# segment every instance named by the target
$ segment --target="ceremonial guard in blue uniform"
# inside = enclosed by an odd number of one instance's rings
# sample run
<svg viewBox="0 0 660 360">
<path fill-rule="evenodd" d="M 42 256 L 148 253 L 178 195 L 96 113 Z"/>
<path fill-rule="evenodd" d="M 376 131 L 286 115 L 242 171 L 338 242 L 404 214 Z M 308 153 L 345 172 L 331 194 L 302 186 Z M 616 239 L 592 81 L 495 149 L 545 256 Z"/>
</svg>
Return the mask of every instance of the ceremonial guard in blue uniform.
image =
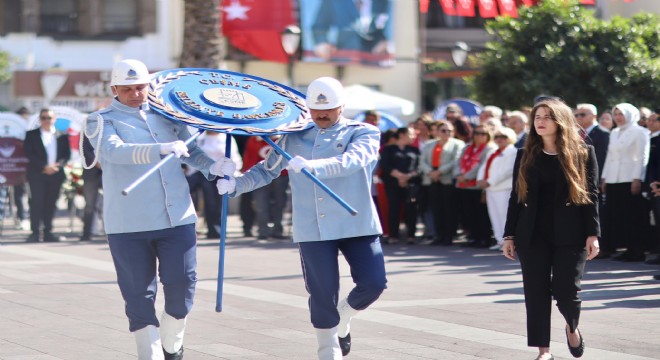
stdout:
<svg viewBox="0 0 660 360">
<path fill-rule="evenodd" d="M 288 164 L 293 203 L 293 241 L 298 242 L 305 285 L 310 295 L 309 302 L 312 323 L 315 328 L 318 342 L 318 358 L 324 360 L 337 360 L 350 351 L 351 339 L 349 332 L 351 317 L 377 300 L 386 287 L 384 260 L 380 240 L 382 230 L 371 195 L 372 174 L 377 162 L 380 143 L 380 130 L 374 126 L 342 117 L 344 101 L 344 89 L 337 79 L 322 77 L 309 84 L 306 101 L 315 125 L 306 130 L 286 135 L 278 143 L 294 157 Z M 240 177 L 217 180 L 219 193 L 229 193 L 234 196 L 265 186 L 278 176 L 288 163 L 272 151 L 269 156 Z M 302 168 L 312 172 L 340 197 L 351 202 L 358 212 L 356 216 L 351 216 L 313 182 L 301 173 Z M 356 285 L 345 299 L 338 300 L 340 278 L 337 258 L 340 250 L 350 266 L 352 279 Z"/>
<path fill-rule="evenodd" d="M 110 106 L 90 115 L 86 121 L 85 134 L 95 149 L 96 157 L 91 165 L 98 159 L 103 169 L 103 182 L 106 195 L 104 202 L 104 221 L 110 249 L 117 274 L 117 279 L 125 304 L 125 309 L 129 322 L 129 330 L 135 334 L 139 360 L 183 359 L 183 339 L 187 315 L 192 308 L 196 279 L 196 215 L 182 168 L 182 162 L 201 171 L 210 180 L 225 174 L 233 174 L 236 166 L 230 161 L 213 161 L 192 143 L 188 149 L 184 141 L 191 136 L 185 125 L 168 120 L 151 110 L 146 102 L 150 77 L 146 66 L 138 60 L 123 60 L 114 65 L 111 76 L 111 85 L 115 97 Z M 173 152 L 176 158 L 166 163 L 126 197 L 120 192 L 150 169 L 165 156 Z M 157 292 L 157 271 L 160 276 L 165 298 L 165 309 L 159 322 L 154 305 Z"/>
</svg>

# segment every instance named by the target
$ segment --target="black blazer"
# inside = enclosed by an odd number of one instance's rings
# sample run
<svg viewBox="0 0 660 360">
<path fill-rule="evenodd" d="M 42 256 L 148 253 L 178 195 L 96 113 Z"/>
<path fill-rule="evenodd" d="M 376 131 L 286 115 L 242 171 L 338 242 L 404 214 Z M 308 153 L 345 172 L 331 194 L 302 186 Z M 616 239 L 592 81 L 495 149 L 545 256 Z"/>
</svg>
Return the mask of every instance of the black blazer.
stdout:
<svg viewBox="0 0 660 360">
<path fill-rule="evenodd" d="M 656 181 L 660 181 L 660 135 L 653 137 L 650 141 L 650 145 L 649 162 L 648 162 L 645 180 L 646 185 L 649 186 L 651 182 Z"/>
<path fill-rule="evenodd" d="M 606 158 L 608 148 L 609 144 L 609 140 L 610 134 L 602 129 L 598 126 L 595 126 L 587 135 L 585 139 L 586 143 L 591 145 L 594 147 L 598 166 L 598 176 L 600 180 L 602 172 Z"/>
<path fill-rule="evenodd" d="M 48 160 L 46 150 L 41 139 L 40 128 L 39 128 L 26 132 L 26 136 L 24 142 L 24 151 L 25 155 L 28 160 L 27 169 L 27 174 L 28 178 L 42 175 L 43 168 L 47 165 Z M 57 136 L 57 153 L 56 160 L 60 165 L 60 171 L 54 175 L 64 177 L 63 166 L 70 160 L 71 152 L 69 142 L 69 138 L 67 134 L 62 134 Z"/>
<path fill-rule="evenodd" d="M 588 205 L 578 205 L 568 202 L 568 185 L 564 177 L 559 177 L 556 187 L 556 194 L 554 206 L 554 244 L 559 245 L 584 246 L 587 236 L 600 236 L 600 229 L 598 211 L 598 188 L 597 183 L 598 179 L 596 157 L 593 146 L 587 145 L 589 154 L 586 166 L 587 183 L 592 203 Z M 519 246 L 528 246 L 532 245 L 532 240 L 536 218 L 539 194 L 539 170 L 533 166 L 529 171 L 528 180 L 528 193 L 526 202 L 518 204 L 517 193 L 517 179 L 520 163 L 524 149 L 520 149 L 515 160 L 513 178 L 513 186 L 509 201 L 504 236 L 514 236 L 514 245 Z"/>
</svg>

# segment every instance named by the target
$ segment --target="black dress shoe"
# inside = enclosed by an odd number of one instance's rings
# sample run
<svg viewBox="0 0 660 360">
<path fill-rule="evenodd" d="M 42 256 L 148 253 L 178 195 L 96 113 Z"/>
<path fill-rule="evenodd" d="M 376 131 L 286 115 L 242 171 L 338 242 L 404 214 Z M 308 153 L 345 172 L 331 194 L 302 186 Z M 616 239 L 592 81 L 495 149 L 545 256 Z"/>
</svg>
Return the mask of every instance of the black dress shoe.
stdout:
<svg viewBox="0 0 660 360">
<path fill-rule="evenodd" d="M 51 234 L 44 234 L 44 242 L 59 242 L 60 240 L 59 238 Z"/>
<path fill-rule="evenodd" d="M 660 256 L 656 256 L 656 257 L 649 259 L 644 262 L 647 264 L 656 265 L 660 265 Z"/>
<path fill-rule="evenodd" d="M 579 358 L 583 355 L 585 346 L 583 337 L 580 331 L 576 329 L 578 332 L 580 336 L 580 344 L 576 347 L 572 347 L 570 344 L 568 334 L 568 329 L 565 330 L 566 333 L 567 343 L 569 350 L 573 357 L 578 358 Z"/>
<path fill-rule="evenodd" d="M 173 354 L 169 353 L 163 348 L 164 359 L 167 360 L 182 360 L 184 351 L 183 347 L 181 347 L 180 350 Z"/>
<path fill-rule="evenodd" d="M 26 240 L 27 243 L 39 242 L 39 235 L 34 233 L 32 233 Z"/>
<path fill-rule="evenodd" d="M 339 341 L 339 343 L 342 353 L 343 356 L 347 356 L 350 352 L 351 348 L 351 338 L 350 333 L 345 336 L 347 337 L 338 337 Z"/>
<path fill-rule="evenodd" d="M 79 239 L 79 241 L 91 241 L 91 236 L 89 235 L 82 235 Z"/>
</svg>

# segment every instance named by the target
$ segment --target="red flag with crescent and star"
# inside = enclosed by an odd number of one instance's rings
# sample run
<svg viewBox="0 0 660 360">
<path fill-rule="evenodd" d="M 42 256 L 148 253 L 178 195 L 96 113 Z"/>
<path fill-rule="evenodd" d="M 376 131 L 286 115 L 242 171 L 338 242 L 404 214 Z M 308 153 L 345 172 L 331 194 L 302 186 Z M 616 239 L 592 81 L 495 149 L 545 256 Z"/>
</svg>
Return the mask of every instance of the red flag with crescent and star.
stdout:
<svg viewBox="0 0 660 360">
<path fill-rule="evenodd" d="M 469 17 L 475 17 L 475 5 L 473 1 L 474 0 L 456 0 L 456 15 L 460 16 Z"/>
<path fill-rule="evenodd" d="M 288 58 L 281 45 L 281 32 L 288 26 L 293 24 L 297 25 L 292 8 L 292 0 L 222 0 L 223 32 L 233 46 L 262 60 L 286 63 Z"/>
</svg>

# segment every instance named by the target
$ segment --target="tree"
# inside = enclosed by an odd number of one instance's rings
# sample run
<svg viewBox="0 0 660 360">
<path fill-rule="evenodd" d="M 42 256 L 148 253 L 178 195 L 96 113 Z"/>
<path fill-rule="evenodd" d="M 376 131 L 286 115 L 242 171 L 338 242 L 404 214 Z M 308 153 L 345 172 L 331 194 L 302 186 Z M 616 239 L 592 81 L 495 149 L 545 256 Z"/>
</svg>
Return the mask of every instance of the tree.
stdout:
<svg viewBox="0 0 660 360">
<path fill-rule="evenodd" d="M 184 0 L 184 35 L 182 51 L 179 66 L 184 67 L 218 68 L 223 59 L 222 48 L 221 23 L 221 13 L 220 0 Z"/>
<path fill-rule="evenodd" d="M 660 18 L 657 14 L 643 13 L 628 19 L 616 17 L 609 21 L 597 19 L 592 11 L 578 6 L 576 0 L 545 0 L 536 7 L 520 7 L 519 18 L 501 17 L 487 23 L 485 28 L 495 39 L 486 44 L 486 50 L 472 59 L 480 71 L 469 83 L 471 90 L 482 103 L 496 104 L 511 109 L 531 104 L 537 94 L 549 94 L 561 97 L 571 106 L 579 102 L 592 103 L 601 108 L 607 108 L 619 102 L 629 102 L 639 106 L 654 106 L 660 91 L 660 34 L 657 30 L 660 26 Z"/>
<path fill-rule="evenodd" d="M 0 51 L 0 83 L 3 82 L 7 81 L 11 78 L 11 74 L 8 69 L 9 69 L 10 61 L 10 57 L 9 53 L 2 51 Z"/>
</svg>

